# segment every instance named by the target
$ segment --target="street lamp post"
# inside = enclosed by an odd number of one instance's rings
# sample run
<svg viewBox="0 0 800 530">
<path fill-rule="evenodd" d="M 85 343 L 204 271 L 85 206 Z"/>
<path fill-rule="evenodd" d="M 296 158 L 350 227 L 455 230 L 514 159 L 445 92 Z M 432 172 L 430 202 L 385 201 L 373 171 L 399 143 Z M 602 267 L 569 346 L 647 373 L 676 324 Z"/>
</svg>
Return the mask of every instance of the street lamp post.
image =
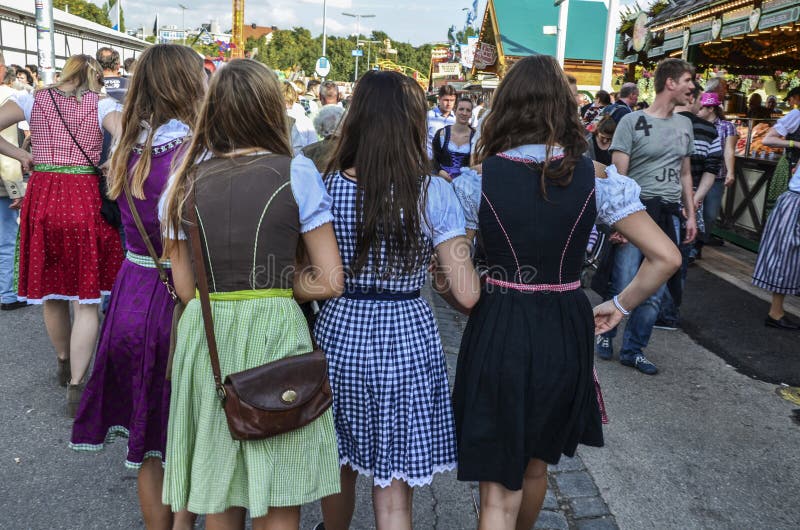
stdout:
<svg viewBox="0 0 800 530">
<path fill-rule="evenodd" d="M 326 58 L 326 27 L 327 5 L 327 1 L 323 0 L 323 11 L 322 34 L 322 56 Z"/>
<path fill-rule="evenodd" d="M 358 42 L 360 34 L 360 18 L 373 18 L 376 16 L 373 14 L 355 14 L 343 12 L 342 15 L 354 18 L 356 19 L 356 50 L 358 53 Z M 356 52 L 355 59 L 355 67 L 354 82 L 356 82 L 358 78 L 358 62 L 359 57 Z"/>
<path fill-rule="evenodd" d="M 182 11 L 182 44 L 185 45 L 186 43 L 186 35 L 185 16 L 185 12 L 188 8 L 182 4 L 178 4 L 178 6 Z"/>
</svg>

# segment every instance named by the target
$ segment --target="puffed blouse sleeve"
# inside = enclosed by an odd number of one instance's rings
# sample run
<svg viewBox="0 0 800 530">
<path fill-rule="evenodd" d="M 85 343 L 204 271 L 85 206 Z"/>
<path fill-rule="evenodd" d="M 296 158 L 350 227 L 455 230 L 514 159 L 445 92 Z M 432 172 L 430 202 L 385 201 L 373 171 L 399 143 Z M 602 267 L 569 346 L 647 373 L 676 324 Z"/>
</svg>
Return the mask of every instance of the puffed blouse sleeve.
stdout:
<svg viewBox="0 0 800 530">
<path fill-rule="evenodd" d="M 115 99 L 111 97 L 101 97 L 98 101 L 98 119 L 99 125 L 102 130 L 103 126 L 103 122 L 105 118 L 109 113 L 114 112 L 122 112 L 122 105 Z"/>
<path fill-rule="evenodd" d="M 8 97 L 8 101 L 12 101 L 20 107 L 23 112 L 25 117 L 25 121 L 30 122 L 31 118 L 31 115 L 34 103 L 34 94 L 23 91 L 18 91 Z"/>
<path fill-rule="evenodd" d="M 464 168 L 459 177 L 454 180 L 453 185 L 454 192 L 460 203 L 465 220 L 465 228 L 473 230 L 478 230 L 478 212 L 480 204 L 481 194 L 481 177 L 475 170 L 468 168 Z"/>
<path fill-rule="evenodd" d="M 170 176 L 163 192 L 159 198 L 158 208 L 159 220 L 164 227 L 164 221 L 167 217 L 168 199 L 175 181 L 175 174 Z M 165 239 L 178 240 L 186 240 L 187 238 L 185 232 L 180 227 L 176 236 L 171 226 L 168 226 L 163 228 L 163 235 Z"/>
<path fill-rule="evenodd" d="M 461 207 L 450 183 L 441 177 L 431 176 L 429 182 L 427 192 L 426 221 L 422 222 L 427 228 L 428 235 L 432 238 L 434 247 L 452 238 L 465 235 L 465 221 Z"/>
<path fill-rule="evenodd" d="M 324 184 L 320 174 L 311 160 L 302 155 L 298 155 L 291 161 L 291 184 L 292 192 L 299 209 L 299 217 L 301 228 L 301 233 L 305 233 L 315 229 L 322 225 L 334 221 L 331 209 L 333 201 Z"/>
<path fill-rule="evenodd" d="M 613 225 L 620 220 L 634 213 L 646 209 L 639 199 L 640 191 L 640 186 L 632 179 L 619 173 L 613 164 L 605 169 L 607 178 L 595 178 L 595 194 L 597 209 L 597 221 L 602 224 Z"/>
</svg>

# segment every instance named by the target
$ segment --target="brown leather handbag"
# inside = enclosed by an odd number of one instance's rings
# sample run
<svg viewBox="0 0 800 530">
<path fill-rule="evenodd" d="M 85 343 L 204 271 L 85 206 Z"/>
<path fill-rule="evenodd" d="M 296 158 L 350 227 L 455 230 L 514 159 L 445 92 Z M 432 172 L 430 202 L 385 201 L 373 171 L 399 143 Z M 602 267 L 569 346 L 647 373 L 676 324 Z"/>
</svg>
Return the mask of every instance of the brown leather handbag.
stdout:
<svg viewBox="0 0 800 530">
<path fill-rule="evenodd" d="M 194 190 L 186 201 L 188 228 L 198 289 L 209 353 L 217 394 L 223 406 L 232 438 L 238 440 L 260 440 L 294 430 L 309 424 L 323 414 L 332 405 L 332 393 L 328 379 L 327 362 L 324 353 L 320 350 L 285 358 L 229 375 L 222 381 L 217 348 L 214 331 L 207 279 L 197 219 Z"/>
</svg>

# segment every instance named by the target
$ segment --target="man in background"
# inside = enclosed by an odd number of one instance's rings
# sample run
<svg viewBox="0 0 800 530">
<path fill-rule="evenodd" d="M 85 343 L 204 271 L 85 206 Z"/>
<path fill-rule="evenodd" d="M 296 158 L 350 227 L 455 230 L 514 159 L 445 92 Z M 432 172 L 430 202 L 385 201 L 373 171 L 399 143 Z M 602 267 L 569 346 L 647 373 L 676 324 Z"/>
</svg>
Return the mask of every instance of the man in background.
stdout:
<svg viewBox="0 0 800 530">
<path fill-rule="evenodd" d="M 604 115 L 611 115 L 615 122 L 619 123 L 624 116 L 632 112 L 639 98 L 639 90 L 637 84 L 630 82 L 622 85 L 615 103 L 606 107 L 603 112 Z"/>
<path fill-rule="evenodd" d="M 428 154 L 429 158 L 433 156 L 431 147 L 433 137 L 438 130 L 455 123 L 455 117 L 454 108 L 457 97 L 457 93 L 454 87 L 450 85 L 444 85 L 439 88 L 438 99 L 438 105 L 428 111 L 427 116 Z"/>
<path fill-rule="evenodd" d="M 25 302 L 18 301 L 14 286 L 15 251 L 18 229 L 19 212 L 25 191 L 20 163 L 14 159 L 0 155 L 0 310 L 12 310 L 27 306 Z M 17 128 L 16 124 L 0 132 L 3 138 L 15 145 L 19 146 Z M 0 107 L 17 91 L 7 84 L 0 82 Z M 5 79 L 7 70 L 3 56 L 0 52 L 0 81 Z"/>
<path fill-rule="evenodd" d="M 107 94 L 123 103 L 127 91 L 128 83 L 128 79 L 120 76 L 120 57 L 117 51 L 108 47 L 101 47 L 96 53 L 96 59 L 103 70 L 104 84 Z"/>
</svg>

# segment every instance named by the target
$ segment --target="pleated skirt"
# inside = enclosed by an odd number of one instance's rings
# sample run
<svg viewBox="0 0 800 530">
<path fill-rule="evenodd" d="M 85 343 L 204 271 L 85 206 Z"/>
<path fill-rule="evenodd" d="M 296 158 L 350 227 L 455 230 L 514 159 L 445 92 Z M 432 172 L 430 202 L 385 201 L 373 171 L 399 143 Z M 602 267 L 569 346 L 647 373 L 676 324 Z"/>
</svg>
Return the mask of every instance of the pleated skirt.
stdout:
<svg viewBox="0 0 800 530">
<path fill-rule="evenodd" d="M 303 428 L 263 440 L 245 441 L 234 440 L 229 433 L 223 408 L 216 394 L 199 301 L 195 299 L 187 305 L 178 327 L 178 342 L 173 360 L 172 389 L 167 440 L 167 452 L 162 501 L 176 511 L 186 508 L 199 514 L 220 513 L 233 506 L 248 508 L 252 518 L 266 515 L 270 507 L 297 506 L 339 492 L 340 484 L 336 437 L 331 409 Z M 222 376 L 248 369 L 283 358 L 312 351 L 307 323 L 297 303 L 292 298 L 263 298 L 254 300 L 212 301 L 212 310 Z"/>
<path fill-rule="evenodd" d="M 786 191 L 778 197 L 775 206 L 769 216 L 762 237 L 752 282 L 754 285 L 774 293 L 791 295 L 800 293 L 800 192 Z"/>
<path fill-rule="evenodd" d="M 601 415 L 593 377 L 594 326 L 591 306 L 585 294 L 579 290 L 562 293 L 538 293 L 484 289 L 478 303 L 471 314 L 462 339 L 453 398 L 458 444 L 458 480 L 497 482 L 512 490 L 520 490 L 526 467 L 531 459 L 538 459 L 557 465 L 562 454 L 574 456 L 578 444 L 603 446 Z"/>
</svg>

